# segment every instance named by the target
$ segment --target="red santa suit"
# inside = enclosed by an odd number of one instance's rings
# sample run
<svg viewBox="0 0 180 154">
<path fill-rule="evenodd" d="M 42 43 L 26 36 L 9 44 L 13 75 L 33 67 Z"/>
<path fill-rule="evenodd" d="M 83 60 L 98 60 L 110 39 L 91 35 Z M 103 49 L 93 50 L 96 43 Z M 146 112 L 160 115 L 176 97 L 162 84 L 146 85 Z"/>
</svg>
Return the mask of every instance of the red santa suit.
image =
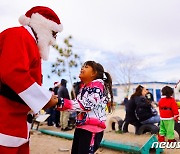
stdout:
<svg viewBox="0 0 180 154">
<path fill-rule="evenodd" d="M 51 97 L 51 93 L 47 90 L 44 89 L 41 85 L 42 78 L 41 71 L 41 60 L 39 50 L 37 46 L 36 41 L 33 36 L 31 29 L 27 29 L 24 27 L 16 27 L 8 29 L 1 33 L 0 38 L 0 47 L 1 51 L 0 62 L 0 78 L 2 83 L 7 85 L 21 97 L 27 105 L 21 104 L 1 95 L 0 96 L 0 145 L 11 147 L 17 147 L 27 142 L 29 137 L 29 131 L 28 133 L 29 126 L 27 122 L 27 116 L 28 112 L 32 109 L 36 113 L 45 106 Z"/>
<path fill-rule="evenodd" d="M 0 33 L 0 82 L 3 86 L 0 89 L 3 89 L 4 85 L 13 91 L 20 99 L 15 99 L 10 96 L 6 97 L 7 91 L 4 95 L 0 90 L 0 153 L 12 153 L 12 151 L 7 152 L 9 147 L 16 147 L 14 148 L 9 148 L 9 150 L 15 149 L 23 146 L 27 148 L 26 144 L 29 140 L 29 133 L 30 125 L 27 121 L 27 116 L 31 110 L 31 112 L 38 113 L 49 101 L 52 95 L 50 92 L 41 86 L 42 82 L 41 67 L 41 58 L 47 59 L 47 54 L 42 51 L 50 52 L 46 48 L 50 45 L 53 40 L 52 37 L 52 32 L 60 32 L 62 28 L 60 21 L 54 11 L 49 8 L 41 6 L 37 6 L 30 9 L 25 15 L 21 16 L 20 23 L 25 26 L 19 27 L 10 28 Z M 30 25 L 36 33 L 38 39 L 38 44 L 35 38 L 34 33 L 31 28 L 26 25 Z M 21 153 L 28 153 L 27 150 L 24 152 L 17 150 Z M 5 149 L 7 146 L 7 150 Z"/>
<path fill-rule="evenodd" d="M 160 142 L 164 142 L 165 140 L 165 136 L 168 140 L 168 142 L 175 142 L 174 135 L 174 131 L 175 121 L 173 120 L 178 120 L 179 114 L 177 105 L 175 99 L 172 97 L 166 98 L 168 97 L 165 97 L 161 98 L 158 105 L 159 105 L 160 118 L 161 118 L 160 124 L 160 128 L 158 138 L 159 143 Z"/>
<path fill-rule="evenodd" d="M 177 104 L 174 98 L 170 97 L 170 98 L 163 97 L 165 98 L 161 98 L 158 104 L 159 105 L 159 109 L 160 115 L 161 120 L 168 120 L 177 118 L 179 115 Z"/>
</svg>

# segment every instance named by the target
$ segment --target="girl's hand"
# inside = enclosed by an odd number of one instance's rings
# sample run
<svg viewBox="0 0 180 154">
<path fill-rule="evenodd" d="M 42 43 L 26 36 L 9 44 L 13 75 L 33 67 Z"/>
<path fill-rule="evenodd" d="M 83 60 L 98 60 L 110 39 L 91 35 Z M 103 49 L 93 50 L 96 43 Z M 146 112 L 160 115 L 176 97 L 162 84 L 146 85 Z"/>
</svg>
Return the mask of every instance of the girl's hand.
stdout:
<svg viewBox="0 0 180 154">
<path fill-rule="evenodd" d="M 51 99 L 49 101 L 44 107 L 43 109 L 46 109 L 51 107 L 56 106 L 57 102 L 58 104 L 58 99 L 57 95 L 52 95 Z"/>
</svg>

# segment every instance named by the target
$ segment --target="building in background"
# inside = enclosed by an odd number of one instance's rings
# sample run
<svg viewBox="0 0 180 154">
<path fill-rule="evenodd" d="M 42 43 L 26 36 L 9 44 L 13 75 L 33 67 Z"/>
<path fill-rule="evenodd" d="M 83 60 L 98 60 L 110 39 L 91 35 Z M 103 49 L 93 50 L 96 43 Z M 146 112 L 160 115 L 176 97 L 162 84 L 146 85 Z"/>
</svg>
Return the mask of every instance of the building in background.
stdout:
<svg viewBox="0 0 180 154">
<path fill-rule="evenodd" d="M 133 94 L 135 90 L 138 85 L 141 85 L 146 88 L 153 94 L 154 100 L 156 102 L 158 102 L 161 97 L 161 89 L 165 86 L 169 86 L 173 88 L 174 90 L 174 95 L 175 99 L 179 99 L 180 101 L 180 94 L 179 87 L 175 88 L 176 83 L 162 82 L 140 82 L 138 83 L 133 83 L 129 85 L 125 84 L 113 84 L 113 90 L 114 100 L 117 104 L 121 104 L 126 96 L 128 96 L 129 99 L 132 94 Z M 127 92 L 127 86 L 129 86 L 129 90 Z"/>
</svg>

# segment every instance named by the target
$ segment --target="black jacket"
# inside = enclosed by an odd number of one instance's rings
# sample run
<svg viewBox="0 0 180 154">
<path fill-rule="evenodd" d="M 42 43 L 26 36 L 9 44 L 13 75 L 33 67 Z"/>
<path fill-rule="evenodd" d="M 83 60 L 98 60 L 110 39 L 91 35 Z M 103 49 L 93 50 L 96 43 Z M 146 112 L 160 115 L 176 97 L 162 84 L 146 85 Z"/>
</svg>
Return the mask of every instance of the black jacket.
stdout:
<svg viewBox="0 0 180 154">
<path fill-rule="evenodd" d="M 135 112 L 137 118 L 140 122 L 144 121 L 152 117 L 153 116 L 152 112 L 152 108 L 151 104 L 147 99 L 146 97 L 142 96 L 138 96 L 136 97 L 135 98 L 136 107 Z"/>
<path fill-rule="evenodd" d="M 135 113 L 136 105 L 135 100 L 131 98 L 131 99 L 126 102 L 128 103 L 125 103 L 126 113 L 125 117 L 125 121 L 129 123 L 134 123 L 138 121 L 138 119 L 136 117 Z"/>
<path fill-rule="evenodd" d="M 61 84 L 60 88 L 58 90 L 58 98 L 61 98 L 59 97 L 63 98 L 70 99 L 68 91 L 67 87 L 66 89 L 66 84 L 64 85 Z"/>
</svg>

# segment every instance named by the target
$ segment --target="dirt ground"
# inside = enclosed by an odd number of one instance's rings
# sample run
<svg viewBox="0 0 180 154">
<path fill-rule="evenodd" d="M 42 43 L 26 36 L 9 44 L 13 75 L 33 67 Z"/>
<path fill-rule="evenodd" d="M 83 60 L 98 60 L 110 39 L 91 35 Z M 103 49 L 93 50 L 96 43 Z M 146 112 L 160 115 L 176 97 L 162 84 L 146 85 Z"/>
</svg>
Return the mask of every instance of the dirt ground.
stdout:
<svg viewBox="0 0 180 154">
<path fill-rule="evenodd" d="M 70 154 L 71 147 L 72 143 L 72 140 L 68 140 L 66 139 L 48 135 L 42 134 L 42 133 L 38 131 L 32 130 L 32 132 L 30 140 L 30 153 L 33 154 Z M 108 115 L 107 126 L 107 127 L 104 134 L 104 138 L 105 140 L 119 142 L 125 144 L 129 144 L 141 147 L 143 145 L 147 142 L 151 135 L 149 134 L 139 135 L 135 135 L 134 132 L 134 127 L 130 125 L 130 132 L 121 134 L 114 131 L 109 126 L 110 121 L 109 120 L 111 117 L 118 116 L 122 118 L 123 120 L 125 113 L 124 106 L 120 106 L 119 108 L 115 110 L 112 114 Z M 116 154 L 125 153 L 125 152 L 113 150 L 102 147 L 101 148 L 100 147 L 96 153 L 97 154 Z M 40 125 L 39 129 L 45 129 L 54 131 L 58 132 L 62 132 L 61 131 L 60 129 L 53 126 L 48 126 L 44 123 Z M 180 153 L 180 149 L 165 149 L 164 152 L 166 154 L 178 154 Z M 65 133 L 73 134 L 74 130 L 70 130 L 72 131 L 68 131 Z M 179 142 L 178 137 L 176 133 L 176 138 Z"/>
</svg>

